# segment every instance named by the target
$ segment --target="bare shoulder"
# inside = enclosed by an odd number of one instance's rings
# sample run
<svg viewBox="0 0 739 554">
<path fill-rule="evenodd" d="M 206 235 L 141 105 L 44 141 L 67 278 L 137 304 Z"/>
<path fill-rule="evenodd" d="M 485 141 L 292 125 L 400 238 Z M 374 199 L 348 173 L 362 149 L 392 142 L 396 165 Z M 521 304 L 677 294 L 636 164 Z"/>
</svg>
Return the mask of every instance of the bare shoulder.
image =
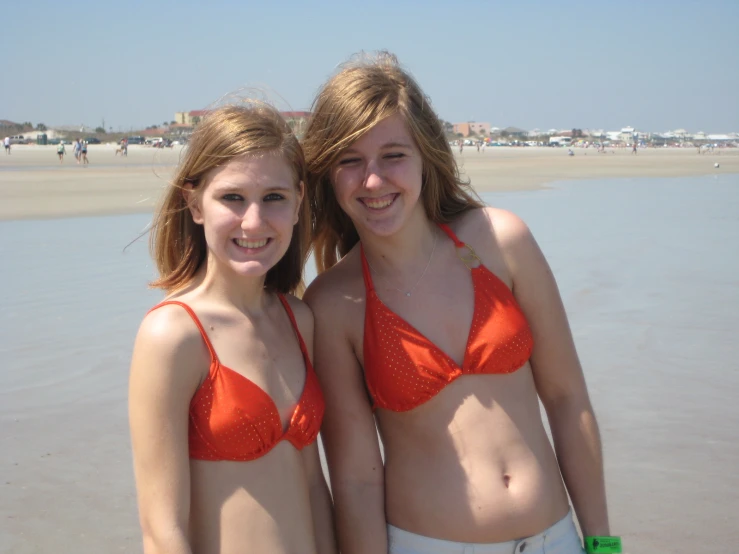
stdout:
<svg viewBox="0 0 739 554">
<path fill-rule="evenodd" d="M 507 254 L 511 248 L 515 248 L 528 241 L 534 239 L 527 225 L 519 216 L 507 210 L 491 207 L 485 207 L 468 211 L 455 223 L 460 236 L 469 237 L 470 242 L 480 242 L 484 243 L 492 241 L 498 245 Z"/>
<path fill-rule="evenodd" d="M 158 373 L 162 374 L 171 372 L 183 377 L 197 378 L 198 383 L 203 374 L 207 373 L 209 358 L 207 348 L 197 326 L 185 309 L 176 305 L 166 305 L 148 313 L 144 318 L 137 333 L 132 364 L 132 372 Z"/>
<path fill-rule="evenodd" d="M 482 210 L 482 215 L 487 221 L 487 226 L 494 242 L 504 262 L 506 270 L 510 276 L 511 286 L 517 294 L 532 294 L 534 290 L 553 280 L 550 268 L 545 257 L 527 224 L 517 215 L 509 211 L 490 207 Z M 483 225 L 479 221 L 476 225 Z"/>
<path fill-rule="evenodd" d="M 145 316 L 139 328 L 137 338 L 145 342 L 156 342 L 162 349 L 175 348 L 186 348 L 190 344 L 196 344 L 202 341 L 200 333 L 192 318 L 185 309 L 177 305 L 165 305 L 150 312 Z"/>
<path fill-rule="evenodd" d="M 304 300 L 312 309 L 317 321 L 328 319 L 339 322 L 354 312 L 354 308 L 364 300 L 364 285 L 358 251 L 354 249 L 337 264 L 314 279 L 303 296 Z"/>
<path fill-rule="evenodd" d="M 538 247 L 526 223 L 515 214 L 509 211 L 492 207 L 485 207 L 468 211 L 450 226 L 461 240 L 473 248 L 484 264 L 511 287 L 516 279 L 516 273 L 520 270 L 522 257 L 528 257 L 538 252 Z"/>
</svg>

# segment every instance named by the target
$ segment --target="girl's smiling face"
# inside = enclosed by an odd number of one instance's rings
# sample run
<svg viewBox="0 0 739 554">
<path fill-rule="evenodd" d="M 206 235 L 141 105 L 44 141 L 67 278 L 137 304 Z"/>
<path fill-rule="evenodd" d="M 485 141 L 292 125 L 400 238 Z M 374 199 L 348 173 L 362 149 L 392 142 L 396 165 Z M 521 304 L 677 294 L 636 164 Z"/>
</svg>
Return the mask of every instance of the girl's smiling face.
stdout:
<svg viewBox="0 0 739 554">
<path fill-rule="evenodd" d="M 295 184 L 296 178 L 289 166 L 280 154 L 269 153 L 240 156 L 213 170 L 205 177 L 203 191 L 192 191 L 189 203 L 194 222 L 203 226 L 210 259 L 215 261 L 218 267 L 227 268 L 240 276 L 263 277 L 286 253 L 290 244 L 294 226 L 298 221 L 300 206 L 303 198 L 304 186 L 302 182 Z"/>
<path fill-rule="evenodd" d="M 380 236 L 389 236 L 401 229 L 416 210 L 424 210 L 419 198 L 421 193 L 423 165 L 421 155 L 401 116 L 396 114 L 381 121 L 342 152 L 331 171 L 331 180 L 338 203 L 351 219 L 358 230 L 364 230 Z"/>
</svg>

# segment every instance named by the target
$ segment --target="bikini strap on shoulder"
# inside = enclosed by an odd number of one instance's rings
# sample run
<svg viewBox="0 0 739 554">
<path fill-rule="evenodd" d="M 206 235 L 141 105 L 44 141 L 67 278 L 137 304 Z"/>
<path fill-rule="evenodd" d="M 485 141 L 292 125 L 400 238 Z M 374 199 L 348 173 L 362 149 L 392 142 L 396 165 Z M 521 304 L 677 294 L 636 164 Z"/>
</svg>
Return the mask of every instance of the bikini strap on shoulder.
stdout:
<svg viewBox="0 0 739 554">
<path fill-rule="evenodd" d="M 439 223 L 438 225 L 441 230 L 444 231 L 455 244 L 456 247 L 460 248 L 465 246 L 465 243 L 459 240 L 455 233 L 451 229 L 448 225 L 443 223 Z"/>
<path fill-rule="evenodd" d="M 185 309 L 197 327 L 206 346 L 211 356 L 211 360 L 218 361 L 218 358 L 205 330 L 202 324 L 197 316 L 190 306 L 180 301 L 171 300 L 169 301 L 164 301 L 152 308 L 148 313 L 150 313 L 166 305 L 177 305 Z"/>
<path fill-rule="evenodd" d="M 461 261 L 465 264 L 468 269 L 474 269 L 483 263 L 472 247 L 458 239 L 456 235 L 447 224 L 439 223 L 438 225 L 453 241 L 458 250 L 457 249 L 457 254 Z"/>
<path fill-rule="evenodd" d="M 374 289 L 373 283 L 368 262 L 365 254 L 363 246 L 360 241 L 360 256 L 362 264 L 362 268 L 365 285 L 367 291 L 373 291 Z"/>
<path fill-rule="evenodd" d="M 291 324 L 298 339 L 300 348 L 306 359 L 306 362 L 309 361 L 309 356 L 308 351 L 302 336 L 299 329 L 294 313 L 288 302 L 287 298 L 281 293 L 276 293 L 283 306 L 290 320 Z"/>
</svg>

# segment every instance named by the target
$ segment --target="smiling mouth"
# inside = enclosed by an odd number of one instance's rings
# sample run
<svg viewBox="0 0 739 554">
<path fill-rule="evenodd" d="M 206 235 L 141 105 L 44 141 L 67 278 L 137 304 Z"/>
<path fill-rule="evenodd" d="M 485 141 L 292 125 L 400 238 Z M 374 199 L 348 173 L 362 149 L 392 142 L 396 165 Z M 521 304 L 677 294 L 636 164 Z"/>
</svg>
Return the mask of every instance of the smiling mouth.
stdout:
<svg viewBox="0 0 739 554">
<path fill-rule="evenodd" d="M 382 197 L 376 198 L 364 198 L 360 199 L 363 204 L 367 207 L 373 210 L 381 210 L 386 208 L 392 204 L 399 194 L 390 194 Z"/>
<path fill-rule="evenodd" d="M 242 248 L 251 249 L 259 249 L 264 247 L 272 240 L 268 238 L 259 240 L 233 239 L 233 242 L 238 246 Z"/>
</svg>

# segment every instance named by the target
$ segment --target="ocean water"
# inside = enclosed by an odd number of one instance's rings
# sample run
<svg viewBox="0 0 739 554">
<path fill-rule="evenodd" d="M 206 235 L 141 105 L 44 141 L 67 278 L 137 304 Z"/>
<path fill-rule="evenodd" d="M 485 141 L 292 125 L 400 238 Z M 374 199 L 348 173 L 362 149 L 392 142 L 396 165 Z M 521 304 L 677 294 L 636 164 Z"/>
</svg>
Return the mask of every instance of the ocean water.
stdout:
<svg viewBox="0 0 739 554">
<path fill-rule="evenodd" d="M 739 508 L 739 440 L 739 339 L 739 175 L 713 175 L 699 178 L 629 179 L 559 183 L 547 190 L 484 194 L 487 203 L 514 211 L 529 224 L 555 273 L 566 306 L 603 437 L 612 531 L 624 537 L 627 553 L 664 550 L 663 539 L 669 536 L 671 553 L 697 552 L 739 537 L 734 515 Z M 0 552 L 27 553 L 65 550 L 80 552 L 141 552 L 126 417 L 127 371 L 133 339 L 142 316 L 162 295 L 146 288 L 154 273 L 145 238 L 136 240 L 149 221 L 149 214 L 68 219 L 0 222 L 0 361 Z M 306 278 L 316 276 L 311 266 Z"/>
</svg>

